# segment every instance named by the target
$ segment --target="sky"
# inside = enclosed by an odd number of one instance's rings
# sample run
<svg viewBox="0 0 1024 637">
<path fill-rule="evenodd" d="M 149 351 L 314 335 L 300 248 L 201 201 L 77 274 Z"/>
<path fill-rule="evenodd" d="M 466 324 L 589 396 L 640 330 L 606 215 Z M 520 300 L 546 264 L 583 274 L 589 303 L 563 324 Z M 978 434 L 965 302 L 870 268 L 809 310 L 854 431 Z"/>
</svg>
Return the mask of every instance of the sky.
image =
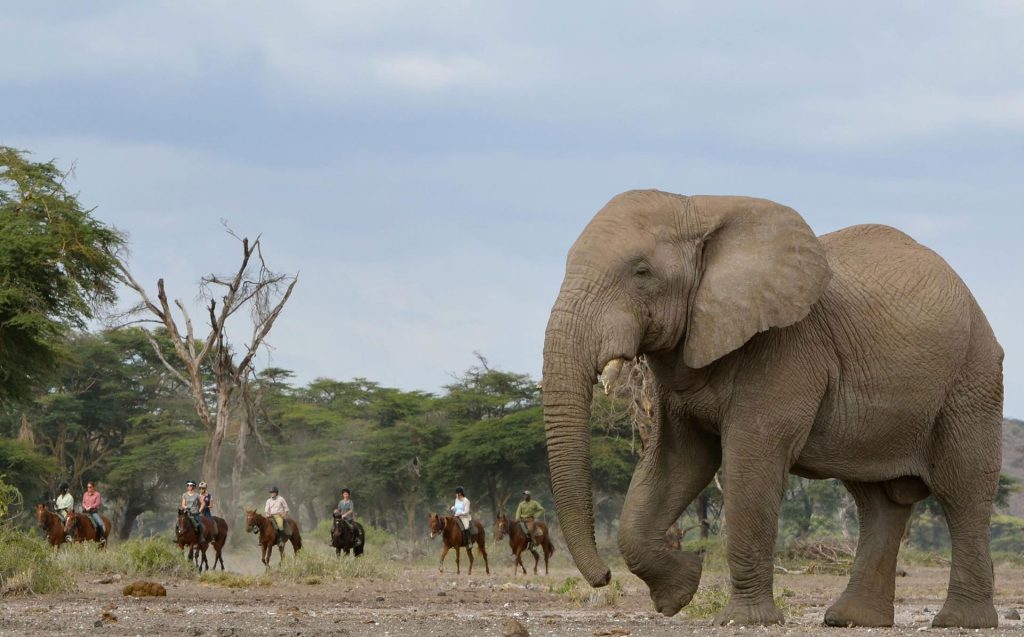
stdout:
<svg viewBox="0 0 1024 637">
<path fill-rule="evenodd" d="M 239 235 L 261 236 L 269 267 L 299 274 L 299 285 L 269 338 L 274 350 L 259 363 L 292 369 L 297 381 L 364 377 L 387 386 L 438 392 L 483 355 L 493 367 L 539 377 L 544 328 L 562 277 L 567 250 L 594 213 L 619 191 L 651 187 L 684 194 L 736 194 L 769 198 L 797 209 L 818 234 L 860 223 L 884 223 L 900 228 L 941 254 L 970 286 L 1005 349 L 1006 414 L 1024 418 L 1024 336 L 1017 328 L 1024 313 L 1024 209 L 1024 1 L 994 0 L 836 3 L 806 2 L 373 2 L 321 1 L 24 3 L 1 0 L 0 10 L 0 142 L 76 169 L 70 186 L 97 217 L 129 233 L 132 271 L 150 289 L 163 276 L 170 295 L 195 305 L 199 277 L 236 266 L 240 248 L 222 228 L 222 219 Z"/>
</svg>

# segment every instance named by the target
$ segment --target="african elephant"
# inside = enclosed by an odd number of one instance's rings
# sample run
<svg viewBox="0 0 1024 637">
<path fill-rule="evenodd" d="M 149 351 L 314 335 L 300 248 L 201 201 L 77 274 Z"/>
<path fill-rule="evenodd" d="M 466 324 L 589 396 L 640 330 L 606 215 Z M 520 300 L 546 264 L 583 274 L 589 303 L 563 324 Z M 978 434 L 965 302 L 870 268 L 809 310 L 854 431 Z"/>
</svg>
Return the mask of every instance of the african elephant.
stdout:
<svg viewBox="0 0 1024 637">
<path fill-rule="evenodd" d="M 731 596 L 717 623 L 778 624 L 784 619 L 773 600 L 773 554 L 779 509 L 788 474 L 842 480 L 857 504 L 860 532 L 852 575 L 845 591 L 824 615 L 828 625 L 888 626 L 893 624 L 896 556 L 913 503 L 933 493 L 941 503 L 951 530 L 953 550 L 948 596 L 933 626 L 996 627 L 988 525 L 1001 464 L 1002 352 L 987 321 L 965 284 L 939 256 L 893 228 L 879 225 L 852 226 L 817 238 L 796 211 L 761 198 L 681 195 L 649 190 L 619 194 L 597 213 L 569 251 L 565 277 L 546 328 L 542 387 L 550 472 L 559 520 L 577 567 L 593 587 L 607 584 L 611 574 L 595 549 L 588 419 L 595 380 L 614 385 L 624 362 L 644 353 L 657 382 L 656 423 L 634 473 L 621 514 L 618 543 L 629 569 L 648 584 L 656 609 L 669 617 L 689 602 L 699 583 L 702 562 L 696 555 L 667 549 L 664 532 L 722 468 Z"/>
</svg>

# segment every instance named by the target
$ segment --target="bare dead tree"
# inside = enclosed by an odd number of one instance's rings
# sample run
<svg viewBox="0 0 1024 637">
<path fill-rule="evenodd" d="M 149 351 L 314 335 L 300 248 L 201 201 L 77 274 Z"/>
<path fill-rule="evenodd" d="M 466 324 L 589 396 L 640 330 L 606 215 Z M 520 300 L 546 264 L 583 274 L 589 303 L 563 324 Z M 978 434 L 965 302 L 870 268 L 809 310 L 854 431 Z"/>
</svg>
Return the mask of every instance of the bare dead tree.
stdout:
<svg viewBox="0 0 1024 637">
<path fill-rule="evenodd" d="M 180 366 L 169 362 L 153 333 L 146 332 L 155 353 L 174 378 L 190 390 L 197 415 L 208 436 L 201 471 L 212 492 L 217 487 L 221 449 L 228 431 L 235 392 L 243 385 L 252 369 L 254 356 L 261 347 L 289 298 L 298 279 L 297 275 L 275 273 L 267 268 L 262 254 L 260 236 L 251 244 L 247 238 L 240 238 L 229 231 L 242 245 L 242 259 L 237 269 L 230 275 L 211 274 L 201 279 L 201 296 L 205 298 L 210 330 L 205 337 L 197 337 L 185 304 L 180 300 L 174 301 L 181 319 L 174 316 L 162 278 L 157 281 L 155 301 L 120 260 L 119 267 L 122 282 L 140 295 L 140 303 L 127 314 L 149 314 L 150 318 L 138 320 L 131 323 L 156 323 L 166 329 Z M 238 362 L 226 332 L 229 319 L 244 311 L 250 312 L 251 334 L 238 350 Z M 207 369 L 212 370 L 212 387 Z"/>
</svg>

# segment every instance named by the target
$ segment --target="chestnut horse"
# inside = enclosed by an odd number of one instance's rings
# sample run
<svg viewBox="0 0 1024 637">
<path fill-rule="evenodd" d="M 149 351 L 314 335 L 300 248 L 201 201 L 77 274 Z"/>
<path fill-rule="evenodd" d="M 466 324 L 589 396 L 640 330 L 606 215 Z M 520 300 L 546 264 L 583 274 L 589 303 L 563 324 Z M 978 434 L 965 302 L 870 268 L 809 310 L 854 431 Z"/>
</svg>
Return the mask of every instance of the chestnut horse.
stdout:
<svg viewBox="0 0 1024 637">
<path fill-rule="evenodd" d="M 460 548 L 465 547 L 469 560 L 469 572 L 471 576 L 474 559 L 471 547 L 474 541 L 478 544 L 479 551 L 485 562 L 485 571 L 489 575 L 489 565 L 485 545 L 485 535 L 483 526 L 478 520 L 472 520 L 471 524 L 475 529 L 475 534 L 471 534 L 468 546 L 463 543 L 463 532 L 461 524 L 454 516 L 445 516 L 430 512 L 429 518 L 430 532 L 431 539 L 437 535 L 441 535 L 443 540 L 443 549 L 440 556 L 439 565 L 439 572 L 443 572 L 443 566 L 444 560 L 449 550 L 454 547 L 456 551 L 456 558 L 457 574 L 460 574 Z"/>
<path fill-rule="evenodd" d="M 227 530 L 227 522 L 221 518 L 215 517 L 198 516 L 203 529 L 204 541 L 200 543 L 195 526 L 188 512 L 183 509 L 178 509 L 176 531 L 179 548 L 183 548 L 186 544 L 190 547 L 189 558 L 195 561 L 200 572 L 206 567 L 206 571 L 210 570 L 206 552 L 209 545 L 213 545 L 215 552 L 214 569 L 220 560 L 222 570 L 225 570 L 221 550 L 226 542 Z"/>
<path fill-rule="evenodd" d="M 269 569 L 273 546 L 277 542 L 280 553 L 280 562 L 283 562 L 286 538 L 277 539 L 277 530 L 272 520 L 260 514 L 255 510 L 246 510 L 246 532 L 258 533 L 261 550 L 261 560 Z M 295 555 L 302 548 L 302 544 L 299 524 L 292 517 L 285 517 L 285 526 L 289 531 L 290 539 Z"/>
<path fill-rule="evenodd" d="M 535 532 L 538 528 L 543 533 L 539 536 L 535 535 L 531 544 L 525 531 L 520 523 L 511 523 L 502 512 L 497 519 L 497 531 L 496 540 L 500 540 L 507 534 L 509 538 L 509 544 L 515 558 L 513 565 L 513 573 L 517 573 L 517 565 L 523 569 L 523 575 L 527 573 L 521 557 L 523 552 L 527 550 L 535 557 L 534 574 L 538 572 L 539 555 L 535 549 L 538 545 L 543 551 L 545 563 L 545 574 L 548 575 L 548 563 L 550 556 L 554 553 L 554 548 L 551 542 L 546 524 L 539 522 L 534 522 Z"/>
<path fill-rule="evenodd" d="M 38 526 L 42 529 L 48 541 L 53 547 L 58 548 L 61 544 L 65 542 L 65 536 L 64 527 L 59 516 L 55 513 L 47 509 L 46 505 L 42 503 L 37 503 L 36 508 L 36 517 Z"/>
<path fill-rule="evenodd" d="M 97 541 L 102 549 L 105 545 L 111 529 L 111 525 L 110 520 L 106 516 L 100 515 L 104 527 L 102 534 L 98 533 L 96 528 L 90 516 L 86 514 L 74 512 L 70 512 L 65 522 L 64 527 L 65 534 L 70 536 L 73 542 L 92 541 Z"/>
</svg>

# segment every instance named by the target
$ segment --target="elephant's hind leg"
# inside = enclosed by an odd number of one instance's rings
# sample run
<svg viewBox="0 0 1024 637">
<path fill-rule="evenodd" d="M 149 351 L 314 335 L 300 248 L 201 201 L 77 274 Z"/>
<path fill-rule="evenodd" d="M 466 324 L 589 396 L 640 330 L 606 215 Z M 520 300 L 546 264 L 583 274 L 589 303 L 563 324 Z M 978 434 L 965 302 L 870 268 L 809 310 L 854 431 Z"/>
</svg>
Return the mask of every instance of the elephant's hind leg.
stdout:
<svg viewBox="0 0 1024 637">
<path fill-rule="evenodd" d="M 860 533 L 851 577 L 848 586 L 837 602 L 826 611 L 825 624 L 831 626 L 863 626 L 868 627 L 893 626 L 894 617 L 895 574 L 898 551 L 913 505 L 909 503 L 900 504 L 889 497 L 882 483 L 868 483 L 844 482 L 856 503 L 860 527 Z"/>
<path fill-rule="evenodd" d="M 989 628 L 998 626 L 998 616 L 993 604 L 994 575 L 989 550 L 991 513 L 1001 464 L 1001 378 L 991 374 L 966 377 L 949 397 L 936 422 L 936 433 L 929 459 L 931 471 L 929 486 L 942 506 L 949 527 L 952 543 L 952 559 L 947 599 L 932 625 L 937 627 Z"/>
</svg>

